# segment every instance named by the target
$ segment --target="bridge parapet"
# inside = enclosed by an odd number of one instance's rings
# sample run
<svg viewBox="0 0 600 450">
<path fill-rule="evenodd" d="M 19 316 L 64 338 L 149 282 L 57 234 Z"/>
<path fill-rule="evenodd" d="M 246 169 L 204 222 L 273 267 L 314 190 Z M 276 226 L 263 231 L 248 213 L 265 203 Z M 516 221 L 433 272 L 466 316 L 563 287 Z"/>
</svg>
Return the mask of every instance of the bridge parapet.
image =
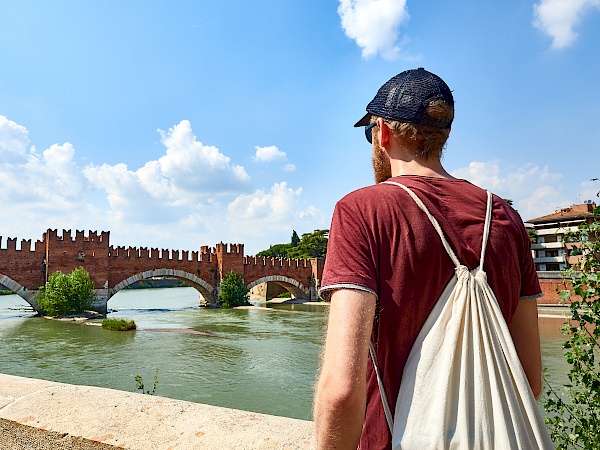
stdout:
<svg viewBox="0 0 600 450">
<path fill-rule="evenodd" d="M 287 267 L 296 267 L 303 268 L 310 267 L 310 259 L 281 258 L 273 257 L 266 257 L 248 256 L 244 256 L 244 265 L 266 266 Z"/>
<path fill-rule="evenodd" d="M 142 259 L 156 261 L 169 261 L 192 262 L 198 262 L 213 263 L 216 257 L 215 253 L 205 253 L 196 251 L 163 249 L 142 247 L 134 247 L 116 246 L 118 247 L 109 246 L 108 256 L 112 258 L 129 258 Z"/>
<path fill-rule="evenodd" d="M 86 237 L 84 230 L 76 230 L 74 239 L 72 235 L 71 229 L 63 229 L 61 237 L 58 233 L 57 229 L 48 229 L 43 236 L 44 241 L 65 242 L 71 241 L 72 242 L 89 242 L 104 243 L 107 245 L 109 241 L 110 232 L 103 231 L 98 234 L 97 230 L 93 231 L 89 230 Z"/>
<path fill-rule="evenodd" d="M 22 239 L 21 242 L 20 248 L 17 248 L 17 238 L 7 238 L 5 247 L 2 245 L 4 237 L 0 236 L 0 251 L 30 252 L 35 253 L 39 251 L 43 251 L 45 247 L 43 241 L 39 240 L 36 241 L 32 249 L 32 239 Z"/>
</svg>

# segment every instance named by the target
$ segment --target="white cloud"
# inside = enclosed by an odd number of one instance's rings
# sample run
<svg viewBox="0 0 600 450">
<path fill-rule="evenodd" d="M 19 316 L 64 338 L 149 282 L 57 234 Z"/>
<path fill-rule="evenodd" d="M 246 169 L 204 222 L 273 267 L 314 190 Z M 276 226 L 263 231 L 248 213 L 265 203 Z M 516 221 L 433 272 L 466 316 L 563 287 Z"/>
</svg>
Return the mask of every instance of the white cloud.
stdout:
<svg viewBox="0 0 600 450">
<path fill-rule="evenodd" d="M 149 161 L 136 170 L 124 164 L 91 164 L 84 168 L 77 164 L 75 149 L 70 143 L 55 144 L 38 154 L 30 143 L 29 133 L 24 127 L 0 115 L 0 194 L 4 200 L 1 235 L 36 240 L 48 228 L 111 231 L 112 245 L 139 246 L 193 250 L 202 245 L 213 245 L 220 241 L 245 243 L 247 251 L 255 252 L 268 247 L 269 243 L 287 242 L 293 229 L 310 230 L 325 227 L 324 217 L 315 207 L 304 204 L 301 198 L 302 188 L 290 188 L 284 181 L 266 189 L 253 189 L 249 173 L 216 147 L 203 144 L 193 135 L 191 124 L 185 120 L 166 131 L 159 131 L 166 152 L 159 158 Z"/>
<path fill-rule="evenodd" d="M 255 157 L 254 157 L 256 161 L 264 161 L 266 162 L 271 161 L 282 160 L 286 160 L 286 153 L 279 150 L 277 146 L 270 146 L 264 147 L 256 146 L 255 149 Z"/>
<path fill-rule="evenodd" d="M 0 114 L 0 158 L 0 162 L 14 154 L 25 155 L 27 147 L 30 142 L 28 136 L 28 132 L 26 128 L 14 122 L 9 120 L 4 116 Z"/>
<path fill-rule="evenodd" d="M 466 167 L 460 168 L 452 172 L 453 176 L 465 179 L 476 185 L 489 190 L 503 198 L 512 199 L 514 208 L 518 210 L 524 220 L 527 220 L 551 213 L 558 208 L 571 205 L 575 200 L 570 198 L 562 192 L 561 181 L 563 177 L 561 174 L 551 173 L 548 168 L 530 164 L 512 171 L 503 170 L 497 160 L 487 162 L 472 162 Z"/>
<path fill-rule="evenodd" d="M 134 171 L 122 163 L 114 165 L 90 166 L 84 169 L 85 176 L 95 187 L 106 191 L 111 213 L 116 217 L 137 222 L 148 222 L 154 220 L 169 222 L 180 215 L 182 210 L 205 204 L 207 198 L 234 194 L 242 192 L 250 186 L 250 177 L 242 166 L 232 164 L 231 159 L 223 154 L 215 146 L 207 146 L 198 141 L 192 131 L 190 121 L 184 120 L 166 132 L 159 130 L 167 152 L 157 160 L 148 161 L 144 166 Z"/>
<path fill-rule="evenodd" d="M 600 205 L 600 180 L 589 180 L 581 183 L 580 186 L 579 201 L 582 202 L 588 200 L 592 201 L 598 205 Z"/>
<path fill-rule="evenodd" d="M 563 49 L 572 45 L 576 40 L 578 36 L 574 29 L 576 25 L 580 22 L 583 16 L 593 8 L 600 8 L 600 0 L 542 0 L 538 3 L 534 4 L 534 26 L 552 37 L 552 41 L 551 48 L 557 50 Z"/>
<path fill-rule="evenodd" d="M 292 228 L 310 230 L 325 226 L 325 218 L 319 210 L 312 206 L 302 207 L 300 199 L 302 188 L 294 189 L 288 187 L 286 182 L 273 184 L 269 191 L 258 189 L 250 194 L 243 194 L 234 199 L 227 207 L 228 221 L 232 223 L 238 221 L 246 225 L 237 229 L 237 234 L 242 241 L 250 241 L 257 238 L 267 238 L 271 236 L 284 235 L 291 234 Z M 274 240 L 269 243 L 287 242 L 287 240 L 280 241 Z"/>
<path fill-rule="evenodd" d="M 282 151 L 276 146 L 270 146 L 264 147 L 256 146 L 254 160 L 258 162 L 275 162 L 277 161 L 286 163 L 283 167 L 283 171 L 295 171 L 296 168 L 294 164 L 287 162 L 288 160 L 286 153 Z"/>
<path fill-rule="evenodd" d="M 366 58 L 378 54 L 389 60 L 397 58 L 400 54 L 401 50 L 397 42 L 400 26 L 410 18 L 406 6 L 406 0 L 341 0 L 338 9 L 338 13 L 341 19 L 341 25 L 348 37 L 355 40 L 358 46 L 362 48 L 362 56 Z"/>
</svg>

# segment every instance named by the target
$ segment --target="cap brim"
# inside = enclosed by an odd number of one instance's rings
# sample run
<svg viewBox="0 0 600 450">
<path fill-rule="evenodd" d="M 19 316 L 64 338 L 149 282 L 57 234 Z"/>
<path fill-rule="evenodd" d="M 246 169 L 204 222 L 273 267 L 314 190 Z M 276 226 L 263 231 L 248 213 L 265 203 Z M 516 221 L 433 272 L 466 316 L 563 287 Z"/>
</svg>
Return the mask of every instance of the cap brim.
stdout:
<svg viewBox="0 0 600 450">
<path fill-rule="evenodd" d="M 369 125 L 370 123 L 371 118 L 372 114 L 368 112 L 367 113 L 367 114 L 357 122 L 354 126 L 355 127 L 361 127 Z"/>
</svg>

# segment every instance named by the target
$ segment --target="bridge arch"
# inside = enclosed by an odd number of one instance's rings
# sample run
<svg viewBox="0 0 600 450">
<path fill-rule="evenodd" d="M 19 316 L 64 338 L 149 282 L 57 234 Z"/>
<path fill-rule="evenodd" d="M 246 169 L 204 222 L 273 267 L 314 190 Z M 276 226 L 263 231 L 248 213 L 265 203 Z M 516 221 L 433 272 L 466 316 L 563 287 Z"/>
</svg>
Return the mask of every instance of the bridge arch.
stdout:
<svg viewBox="0 0 600 450">
<path fill-rule="evenodd" d="M 310 288 L 305 287 L 303 284 L 292 278 L 286 276 L 278 275 L 274 275 L 272 276 L 268 276 L 262 277 L 247 284 L 246 288 L 251 289 L 256 286 L 262 283 L 275 283 L 283 287 L 287 290 L 292 293 L 295 298 L 304 299 L 310 299 Z"/>
<path fill-rule="evenodd" d="M 217 301 L 216 289 L 206 281 L 194 274 L 185 271 L 172 269 L 154 269 L 135 274 L 122 281 L 109 290 L 108 299 L 121 290 L 138 281 L 154 277 L 163 277 L 176 278 L 184 281 L 199 291 L 207 303 L 216 303 Z"/>
<path fill-rule="evenodd" d="M 29 290 L 23 286 L 19 283 L 7 276 L 0 273 L 0 283 L 22 298 L 37 312 L 39 312 L 39 307 L 35 299 L 36 291 Z"/>
</svg>

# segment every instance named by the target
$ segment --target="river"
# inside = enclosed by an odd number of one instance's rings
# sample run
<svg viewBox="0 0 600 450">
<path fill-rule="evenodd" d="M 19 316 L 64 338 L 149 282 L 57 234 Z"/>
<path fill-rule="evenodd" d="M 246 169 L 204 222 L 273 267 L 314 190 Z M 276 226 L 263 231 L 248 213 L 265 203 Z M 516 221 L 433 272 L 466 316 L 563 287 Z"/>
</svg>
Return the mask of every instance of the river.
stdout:
<svg viewBox="0 0 600 450">
<path fill-rule="evenodd" d="M 97 386 L 129 391 L 136 391 L 135 374 L 142 375 L 146 390 L 151 390 L 156 368 L 158 372 L 157 395 L 207 404 L 302 419 L 311 419 L 313 391 L 323 339 L 326 316 L 325 307 L 294 305 L 269 310 L 253 309 L 220 310 L 198 308 L 199 294 L 192 288 L 123 290 L 109 300 L 110 317 L 134 319 L 139 329 L 134 332 L 113 332 L 94 326 L 31 317 L 25 302 L 16 295 L 0 296 L 0 373 L 76 384 Z M 544 366 L 548 368 L 548 377 L 553 383 L 564 382 L 568 367 L 562 355 L 561 319 L 540 318 Z"/>
</svg>

